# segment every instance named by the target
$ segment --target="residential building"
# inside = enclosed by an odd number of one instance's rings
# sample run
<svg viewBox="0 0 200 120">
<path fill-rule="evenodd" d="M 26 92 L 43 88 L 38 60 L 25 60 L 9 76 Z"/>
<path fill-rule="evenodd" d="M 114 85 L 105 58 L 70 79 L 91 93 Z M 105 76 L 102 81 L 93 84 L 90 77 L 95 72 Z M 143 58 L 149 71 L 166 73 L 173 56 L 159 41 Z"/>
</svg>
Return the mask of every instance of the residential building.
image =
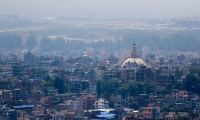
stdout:
<svg viewBox="0 0 200 120">
<path fill-rule="evenodd" d="M 98 100 L 94 102 L 94 105 L 95 109 L 103 109 L 108 108 L 109 103 L 110 102 L 102 98 L 99 98 Z"/>
</svg>

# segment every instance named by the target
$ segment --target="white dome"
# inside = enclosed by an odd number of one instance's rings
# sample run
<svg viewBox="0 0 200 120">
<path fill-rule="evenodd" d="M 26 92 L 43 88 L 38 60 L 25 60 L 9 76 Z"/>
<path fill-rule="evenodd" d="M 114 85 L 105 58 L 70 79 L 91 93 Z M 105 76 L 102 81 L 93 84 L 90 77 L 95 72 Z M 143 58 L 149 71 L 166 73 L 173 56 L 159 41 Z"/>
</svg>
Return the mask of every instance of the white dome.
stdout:
<svg viewBox="0 0 200 120">
<path fill-rule="evenodd" d="M 147 66 L 143 60 L 139 58 L 128 58 L 123 62 L 122 66 L 126 66 L 126 64 L 134 63 L 140 66 Z"/>
</svg>

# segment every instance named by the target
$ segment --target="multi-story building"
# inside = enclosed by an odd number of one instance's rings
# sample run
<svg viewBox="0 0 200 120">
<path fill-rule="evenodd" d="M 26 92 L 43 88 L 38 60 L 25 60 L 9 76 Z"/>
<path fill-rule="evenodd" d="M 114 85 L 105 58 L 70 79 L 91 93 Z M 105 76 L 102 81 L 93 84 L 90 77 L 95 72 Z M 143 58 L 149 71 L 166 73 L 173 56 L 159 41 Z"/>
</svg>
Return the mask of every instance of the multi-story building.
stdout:
<svg viewBox="0 0 200 120">
<path fill-rule="evenodd" d="M 166 67 L 161 67 L 163 66 L 155 68 L 155 79 L 157 83 L 157 84 L 161 85 L 172 84 L 173 83 L 175 78 L 174 79 L 173 69 Z"/>
<path fill-rule="evenodd" d="M 145 119 L 155 119 L 158 117 L 156 116 L 159 112 L 160 114 L 160 108 L 158 107 L 145 107 L 143 113 L 142 111 L 142 115 L 143 115 Z"/>
<path fill-rule="evenodd" d="M 11 63 L 13 72 L 14 77 L 15 76 L 27 76 L 29 72 L 28 71 L 28 65 L 17 63 Z"/>
<path fill-rule="evenodd" d="M 12 89 L 12 100 L 17 101 L 21 100 L 25 98 L 25 96 L 21 95 L 20 92 L 22 90 L 18 89 L 14 89 L 13 91 Z"/>
<path fill-rule="evenodd" d="M 58 89 L 48 89 L 47 92 L 47 96 L 54 96 L 58 94 Z"/>
<path fill-rule="evenodd" d="M 174 100 L 175 101 L 186 101 L 188 98 L 188 92 L 186 91 L 173 90 L 172 97 Z"/>
<path fill-rule="evenodd" d="M 68 100 L 66 103 L 68 112 L 69 111 L 73 111 L 81 109 L 80 108 L 80 101 L 78 100 Z"/>
<path fill-rule="evenodd" d="M 109 101 L 106 100 L 102 98 L 99 98 L 98 100 L 94 102 L 94 105 L 95 109 L 103 109 L 108 108 Z"/>
<path fill-rule="evenodd" d="M 13 76 L 13 70 L 11 65 L 5 65 L 1 66 L 1 73 L 4 78 L 8 78 Z"/>
<path fill-rule="evenodd" d="M 120 70 L 121 75 L 121 79 L 124 80 L 129 80 L 127 81 L 132 80 L 136 80 L 136 76 L 135 78 L 136 74 L 136 69 L 131 68 L 129 69 L 125 68 L 125 69 Z"/>
<path fill-rule="evenodd" d="M 149 96 L 146 94 L 139 94 L 135 99 L 134 97 L 134 102 L 138 103 L 140 105 L 138 106 L 145 107 L 148 105 Z"/>
<path fill-rule="evenodd" d="M 12 95 L 11 90 L 0 90 L 0 104 L 3 104 L 4 102 L 8 102 L 12 100 Z"/>
<path fill-rule="evenodd" d="M 65 73 L 64 69 L 54 69 L 53 72 L 56 76 L 57 77 L 64 78 L 65 74 Z"/>
<path fill-rule="evenodd" d="M 139 81 L 151 81 L 152 77 L 152 70 L 146 66 L 140 66 L 136 71 L 136 80 Z"/>
<path fill-rule="evenodd" d="M 80 109 L 93 109 L 94 107 L 94 103 L 96 99 L 97 98 L 93 95 L 84 95 L 79 97 L 80 105 Z"/>
<path fill-rule="evenodd" d="M 92 94 L 96 94 L 97 91 L 96 86 L 96 81 L 92 80 L 90 80 L 89 83 L 89 93 Z"/>
<path fill-rule="evenodd" d="M 151 69 L 146 66 L 141 66 L 137 68 L 125 68 L 121 70 L 120 71 L 121 75 L 121 79 L 124 80 L 128 80 L 129 82 L 129 80 L 144 81 L 151 81 L 152 77 L 153 74 Z"/>
<path fill-rule="evenodd" d="M 187 76 L 190 72 L 188 68 L 182 68 L 182 72 L 183 76 Z"/>
<path fill-rule="evenodd" d="M 7 79 L 0 79 L 0 89 L 11 89 L 12 86 L 10 81 Z"/>
<path fill-rule="evenodd" d="M 79 93 L 81 89 L 81 80 L 79 79 L 71 79 L 69 80 L 68 81 L 68 82 L 70 86 L 71 92 L 76 93 L 76 92 Z"/>
<path fill-rule="evenodd" d="M 34 93 L 32 92 L 42 91 L 43 88 L 43 84 L 41 80 L 37 81 L 33 80 L 22 80 L 24 81 L 20 81 L 16 82 L 16 88 L 19 88 L 21 90 L 20 93 L 21 94 L 23 94 L 32 93 L 30 92 Z"/>
<path fill-rule="evenodd" d="M 50 115 L 52 119 L 53 120 L 66 120 L 66 116 L 62 113 L 58 112 L 56 112 Z"/>
<path fill-rule="evenodd" d="M 118 95 L 114 98 L 114 106 L 115 110 L 117 108 L 124 108 L 125 107 L 124 100 L 120 97 L 122 96 Z"/>
<path fill-rule="evenodd" d="M 106 80 L 113 79 L 115 78 L 120 79 L 121 75 L 120 76 L 120 72 L 117 68 L 116 70 L 114 69 L 109 69 L 106 71 L 104 71 L 102 75 L 102 79 Z"/>
<path fill-rule="evenodd" d="M 81 89 L 80 90 L 82 91 L 90 89 L 89 88 L 89 80 L 82 80 L 80 85 Z"/>
</svg>

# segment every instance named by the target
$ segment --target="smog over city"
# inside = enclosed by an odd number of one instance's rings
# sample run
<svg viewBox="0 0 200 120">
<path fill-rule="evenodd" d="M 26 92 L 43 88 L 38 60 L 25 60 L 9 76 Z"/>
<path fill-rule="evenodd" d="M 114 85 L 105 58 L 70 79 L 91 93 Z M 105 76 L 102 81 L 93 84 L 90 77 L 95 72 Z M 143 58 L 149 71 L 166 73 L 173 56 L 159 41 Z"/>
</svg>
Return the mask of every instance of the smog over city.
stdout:
<svg viewBox="0 0 200 120">
<path fill-rule="evenodd" d="M 134 0 L 16 0 L 0 0 L 0 120 L 110 120 L 161 119 L 200 119 L 200 29 L 200 0 Z"/>
</svg>

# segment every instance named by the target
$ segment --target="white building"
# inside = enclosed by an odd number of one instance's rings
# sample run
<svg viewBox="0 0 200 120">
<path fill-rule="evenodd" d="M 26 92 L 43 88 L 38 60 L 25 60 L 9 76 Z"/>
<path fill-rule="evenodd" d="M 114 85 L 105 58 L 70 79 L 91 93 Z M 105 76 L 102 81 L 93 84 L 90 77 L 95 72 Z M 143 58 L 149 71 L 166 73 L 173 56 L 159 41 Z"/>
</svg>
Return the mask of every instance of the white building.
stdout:
<svg viewBox="0 0 200 120">
<path fill-rule="evenodd" d="M 108 106 L 109 102 L 106 100 L 102 98 L 99 98 L 97 102 L 96 100 L 94 104 L 95 109 L 103 109 L 108 108 Z"/>
<path fill-rule="evenodd" d="M 66 120 L 66 116 L 63 114 L 59 112 L 55 112 L 57 113 L 54 113 L 50 115 L 52 118 L 52 120 Z"/>
</svg>

